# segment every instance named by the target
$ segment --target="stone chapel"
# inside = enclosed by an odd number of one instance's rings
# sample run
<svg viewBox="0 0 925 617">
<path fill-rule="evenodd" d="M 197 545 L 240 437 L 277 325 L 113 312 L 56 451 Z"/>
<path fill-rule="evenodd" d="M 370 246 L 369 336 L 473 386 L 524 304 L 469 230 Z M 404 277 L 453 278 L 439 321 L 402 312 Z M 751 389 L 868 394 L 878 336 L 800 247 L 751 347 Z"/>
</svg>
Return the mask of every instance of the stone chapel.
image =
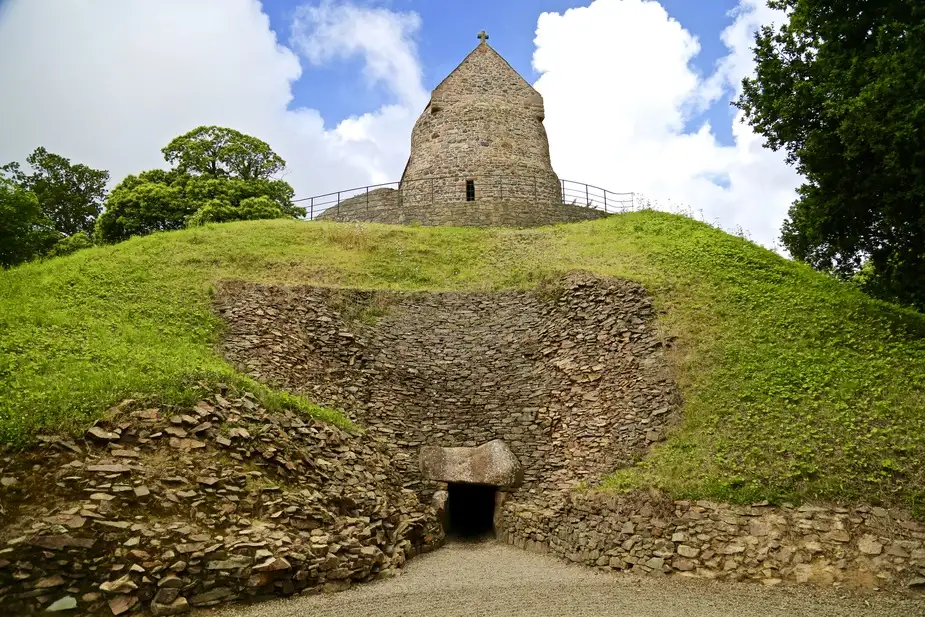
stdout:
<svg viewBox="0 0 925 617">
<path fill-rule="evenodd" d="M 551 164 L 548 140 L 544 125 L 544 105 L 542 96 L 488 43 L 488 34 L 481 32 L 479 45 L 433 90 L 430 101 L 413 127 L 411 138 L 411 153 L 397 189 L 381 188 L 353 195 L 329 208 L 321 218 L 329 220 L 382 222 L 403 224 L 483 226 L 494 225 L 523 227 L 598 218 L 605 214 L 592 208 L 563 204 L 562 185 Z"/>
</svg>

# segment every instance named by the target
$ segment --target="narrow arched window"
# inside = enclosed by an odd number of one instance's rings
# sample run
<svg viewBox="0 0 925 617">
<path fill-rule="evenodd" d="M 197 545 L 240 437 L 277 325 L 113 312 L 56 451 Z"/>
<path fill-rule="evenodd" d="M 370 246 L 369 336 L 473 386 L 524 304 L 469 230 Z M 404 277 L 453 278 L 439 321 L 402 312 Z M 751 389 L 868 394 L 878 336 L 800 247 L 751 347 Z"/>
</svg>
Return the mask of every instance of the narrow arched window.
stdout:
<svg viewBox="0 0 925 617">
<path fill-rule="evenodd" d="M 475 187 L 474 180 L 466 180 L 466 201 L 475 201 Z"/>
</svg>

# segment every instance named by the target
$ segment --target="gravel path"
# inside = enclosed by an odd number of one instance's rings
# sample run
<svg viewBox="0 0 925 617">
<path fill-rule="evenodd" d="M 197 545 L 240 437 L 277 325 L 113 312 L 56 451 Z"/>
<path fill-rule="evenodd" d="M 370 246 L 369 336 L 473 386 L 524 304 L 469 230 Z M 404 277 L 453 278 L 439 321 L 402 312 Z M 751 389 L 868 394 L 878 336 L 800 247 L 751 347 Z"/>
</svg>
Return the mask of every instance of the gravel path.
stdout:
<svg viewBox="0 0 925 617">
<path fill-rule="evenodd" d="M 368 616 L 397 617 L 492 617 L 499 616 L 616 617 L 872 617 L 925 617 L 925 600 L 874 593 L 848 596 L 830 589 L 818 589 L 807 585 L 767 588 L 757 584 L 720 583 L 683 578 L 648 578 L 598 572 L 588 568 L 565 564 L 549 557 L 536 555 L 492 541 L 475 544 L 450 544 L 440 550 L 411 560 L 399 577 L 359 586 L 342 593 L 306 596 L 248 606 L 228 607 L 208 614 L 224 617 L 339 617 Z"/>
</svg>

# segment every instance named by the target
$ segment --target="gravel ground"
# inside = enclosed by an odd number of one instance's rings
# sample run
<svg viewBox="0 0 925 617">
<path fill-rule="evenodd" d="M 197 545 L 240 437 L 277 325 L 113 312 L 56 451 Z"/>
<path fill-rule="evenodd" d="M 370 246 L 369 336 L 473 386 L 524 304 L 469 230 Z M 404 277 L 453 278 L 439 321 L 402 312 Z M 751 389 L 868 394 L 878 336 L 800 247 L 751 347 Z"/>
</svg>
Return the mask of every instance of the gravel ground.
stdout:
<svg viewBox="0 0 925 617">
<path fill-rule="evenodd" d="M 432 553 L 412 559 L 399 577 L 358 586 L 341 593 L 305 596 L 246 606 L 234 606 L 207 613 L 222 617 L 337 617 L 370 616 L 395 617 L 493 617 L 497 616 L 618 617 L 830 617 L 925 617 L 925 599 L 877 593 L 853 594 L 803 585 L 768 588 L 756 583 L 720 583 L 680 577 L 660 578 L 605 573 L 564 563 L 550 557 L 537 555 L 491 541 L 474 544 L 454 543 Z"/>
</svg>

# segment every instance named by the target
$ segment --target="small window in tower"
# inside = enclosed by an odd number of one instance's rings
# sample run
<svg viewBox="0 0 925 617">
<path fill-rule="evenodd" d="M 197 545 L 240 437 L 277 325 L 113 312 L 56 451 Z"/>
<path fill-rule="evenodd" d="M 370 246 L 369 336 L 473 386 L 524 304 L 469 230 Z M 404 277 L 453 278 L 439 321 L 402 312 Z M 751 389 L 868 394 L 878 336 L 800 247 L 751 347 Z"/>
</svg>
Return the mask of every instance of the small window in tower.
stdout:
<svg viewBox="0 0 925 617">
<path fill-rule="evenodd" d="M 475 201 L 475 187 L 474 180 L 466 180 L 466 201 Z"/>
</svg>

